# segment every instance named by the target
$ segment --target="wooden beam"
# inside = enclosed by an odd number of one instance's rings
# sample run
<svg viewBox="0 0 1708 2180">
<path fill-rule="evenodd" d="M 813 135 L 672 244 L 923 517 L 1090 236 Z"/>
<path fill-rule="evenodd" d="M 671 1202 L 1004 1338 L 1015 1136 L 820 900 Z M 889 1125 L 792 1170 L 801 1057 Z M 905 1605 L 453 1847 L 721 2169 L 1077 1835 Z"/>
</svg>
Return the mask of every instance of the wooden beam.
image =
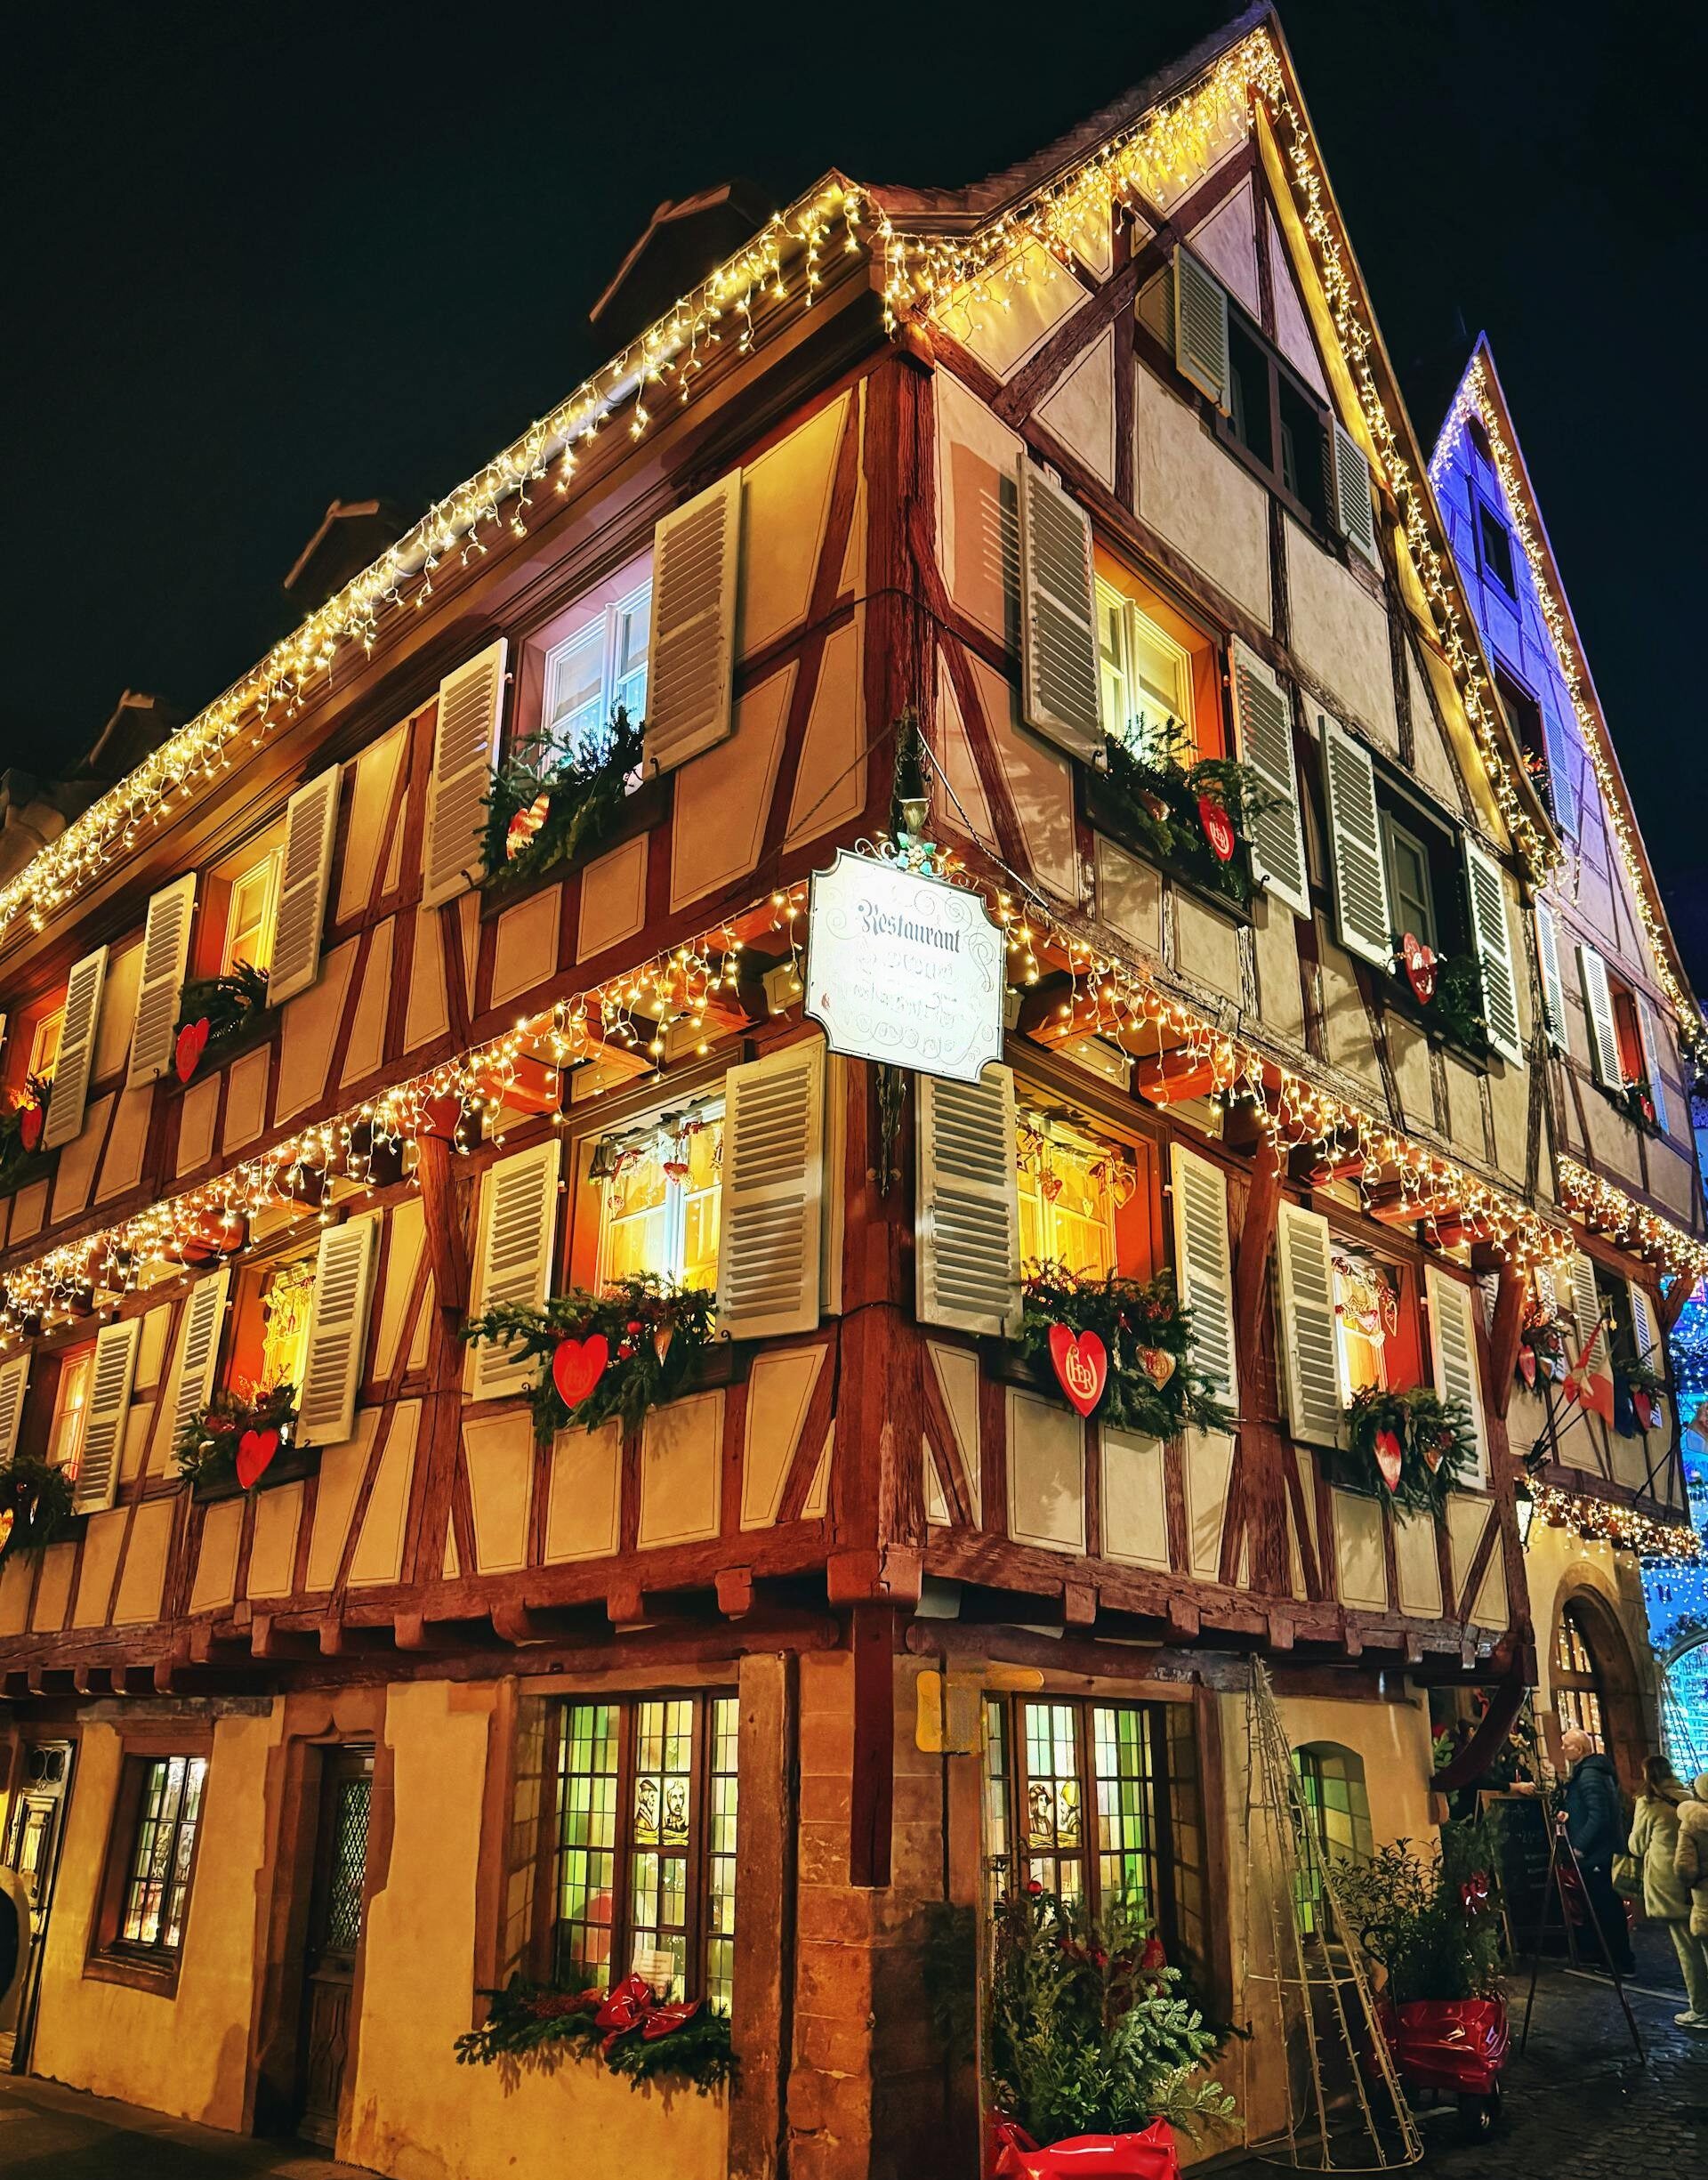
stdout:
<svg viewBox="0 0 1708 2180">
<path fill-rule="evenodd" d="M 894 1782 L 894 1684 L 897 1615 L 888 1604 L 870 1603 L 853 1607 L 851 1634 L 854 1662 L 853 1745 L 850 1780 L 850 1876 L 852 1885 L 885 1888 L 890 1881 Z"/>
<path fill-rule="evenodd" d="M 445 1312 L 460 1316 L 467 1310 L 469 1297 L 469 1264 L 467 1245 L 451 1170 L 453 1146 L 441 1136 L 425 1134 L 417 1140 L 417 1175 L 421 1183 L 428 1253 L 433 1273 L 437 1307 Z"/>
<path fill-rule="evenodd" d="M 1487 1344 L 1488 1381 L 1484 1387 L 1486 1403 L 1491 1412 L 1504 1419 L 1507 1415 L 1513 1386 L 1522 1335 L 1527 1281 L 1511 1258 L 1503 1258 L 1500 1265 L 1494 1310 Z"/>
</svg>

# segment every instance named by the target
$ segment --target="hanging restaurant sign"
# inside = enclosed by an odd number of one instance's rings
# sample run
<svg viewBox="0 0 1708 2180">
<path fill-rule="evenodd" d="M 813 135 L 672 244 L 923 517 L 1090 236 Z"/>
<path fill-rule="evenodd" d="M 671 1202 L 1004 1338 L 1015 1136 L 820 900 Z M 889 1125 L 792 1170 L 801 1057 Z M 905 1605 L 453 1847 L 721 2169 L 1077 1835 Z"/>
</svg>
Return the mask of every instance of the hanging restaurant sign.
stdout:
<svg viewBox="0 0 1708 2180">
<path fill-rule="evenodd" d="M 843 849 L 830 868 L 811 876 L 804 1012 L 823 1026 L 830 1049 L 881 1064 L 907 1068 L 942 1078 L 975 1082 L 1003 1051 L 1006 942 L 976 891 Z"/>
</svg>

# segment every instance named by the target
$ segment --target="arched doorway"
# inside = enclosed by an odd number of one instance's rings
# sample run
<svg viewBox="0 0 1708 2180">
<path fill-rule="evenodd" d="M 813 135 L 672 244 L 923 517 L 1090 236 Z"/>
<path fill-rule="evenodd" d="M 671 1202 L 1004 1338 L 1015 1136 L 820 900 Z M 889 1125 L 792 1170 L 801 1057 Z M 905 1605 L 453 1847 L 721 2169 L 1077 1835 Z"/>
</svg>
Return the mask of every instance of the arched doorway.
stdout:
<svg viewBox="0 0 1708 2180">
<path fill-rule="evenodd" d="M 1708 1635 L 1699 1633 L 1675 1646 L 1663 1663 L 1663 1733 L 1667 1750 L 1679 1774 L 1688 1780 L 1708 1770 Z"/>
<path fill-rule="evenodd" d="M 1559 1733 L 1580 1729 L 1612 1758 L 1627 1796 L 1634 1797 L 1641 1788 L 1641 1767 L 1651 1740 L 1630 1645 L 1614 1611 L 1596 1591 L 1583 1587 L 1562 1597 L 1551 1653 L 1550 1694 Z"/>
</svg>

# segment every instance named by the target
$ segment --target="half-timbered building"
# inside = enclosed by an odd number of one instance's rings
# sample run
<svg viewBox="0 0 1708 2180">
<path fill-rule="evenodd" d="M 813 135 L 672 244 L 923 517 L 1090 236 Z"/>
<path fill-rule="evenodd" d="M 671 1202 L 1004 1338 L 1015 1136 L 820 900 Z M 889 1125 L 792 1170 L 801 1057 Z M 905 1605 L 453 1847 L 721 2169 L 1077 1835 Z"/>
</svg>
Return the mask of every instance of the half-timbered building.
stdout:
<svg viewBox="0 0 1708 2180">
<path fill-rule="evenodd" d="M 1433 1691 L 1522 1690 L 1534 1650 L 1515 1504 L 1513 1382 L 1535 1266 L 1567 1264 L 1527 906 L 1559 862 L 1558 828 L 1494 682 L 1274 15 L 1259 7 L 1022 166 L 959 190 L 867 187 L 834 173 L 649 323 L 658 274 L 730 217 L 727 193 L 660 217 L 600 307 L 620 354 L 309 614 L 299 631 L 0 883 L 7 1084 L 35 1116 L 2 1167 L 0 1450 L 71 1480 L 69 1525 L 38 1549 L 22 1525 L 0 1569 L 10 1859 L 28 1872 L 38 1941 L 15 2048 L 40 2073 L 238 2130 L 301 2127 L 359 2165 L 470 2179 L 610 2155 L 671 2175 L 832 2176 L 976 2168 L 976 2098 L 935 2043 L 925 1968 L 942 1903 L 976 1910 L 1004 1872 L 1096 1897 L 1136 1890 L 1217 2018 L 1252 2019 L 1247 1712 L 1253 1657 L 1269 1666 L 1302 1789 L 1337 1851 L 1428 1827 Z M 810 875 L 895 831 L 901 800 L 1005 934 L 1006 1054 L 971 1086 L 834 1054 L 802 1002 Z M 739 2076 L 708 2097 L 639 2093 L 599 2065 L 459 2067 L 454 2047 L 512 1974 L 568 1984 L 624 1973 L 639 1950 L 664 1993 L 727 2013 Z M 463 1335 L 481 1313 L 645 1275 L 715 1295 L 715 1332 L 670 1401 L 540 1435 L 531 1361 Z M 1146 1437 L 1071 1406 L 1025 1336 L 1040 1266 L 1145 1284 L 1170 1272 L 1226 1426 Z M 486 841 L 493 771 L 528 748 L 590 753 L 617 708 L 645 731 L 598 839 L 520 878 Z M 1426 1391 L 1460 1418 L 1464 1468 L 1438 1511 L 1405 1517 L 1348 1438 L 1357 1398 Z M 284 1385 L 295 1396 L 288 1439 L 254 1421 L 232 1473 L 185 1481 L 173 1451 L 213 1413 Z M 1255 2134 L 1281 2116 L 1284 2058 L 1262 2035 L 1232 2047 L 1224 2071 Z"/>
</svg>

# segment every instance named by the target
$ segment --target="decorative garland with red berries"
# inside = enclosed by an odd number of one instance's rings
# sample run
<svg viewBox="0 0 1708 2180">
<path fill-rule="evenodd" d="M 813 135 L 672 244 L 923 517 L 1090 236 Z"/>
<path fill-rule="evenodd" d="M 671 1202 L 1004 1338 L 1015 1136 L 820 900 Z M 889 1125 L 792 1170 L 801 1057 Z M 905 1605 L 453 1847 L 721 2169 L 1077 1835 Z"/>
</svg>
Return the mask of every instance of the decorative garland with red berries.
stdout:
<svg viewBox="0 0 1708 2180">
<path fill-rule="evenodd" d="M 610 1284 L 600 1293 L 575 1288 L 536 1307 L 502 1304 L 467 1324 L 463 1337 L 472 1343 L 514 1345 L 526 1358 L 538 1358 L 544 1366 L 530 1393 L 536 1433 L 543 1441 L 570 1424 L 593 1428 L 616 1417 L 628 1428 L 637 1425 L 649 1409 L 677 1398 L 687 1388 L 697 1357 L 713 1344 L 713 1293 L 644 1274 Z"/>
</svg>

